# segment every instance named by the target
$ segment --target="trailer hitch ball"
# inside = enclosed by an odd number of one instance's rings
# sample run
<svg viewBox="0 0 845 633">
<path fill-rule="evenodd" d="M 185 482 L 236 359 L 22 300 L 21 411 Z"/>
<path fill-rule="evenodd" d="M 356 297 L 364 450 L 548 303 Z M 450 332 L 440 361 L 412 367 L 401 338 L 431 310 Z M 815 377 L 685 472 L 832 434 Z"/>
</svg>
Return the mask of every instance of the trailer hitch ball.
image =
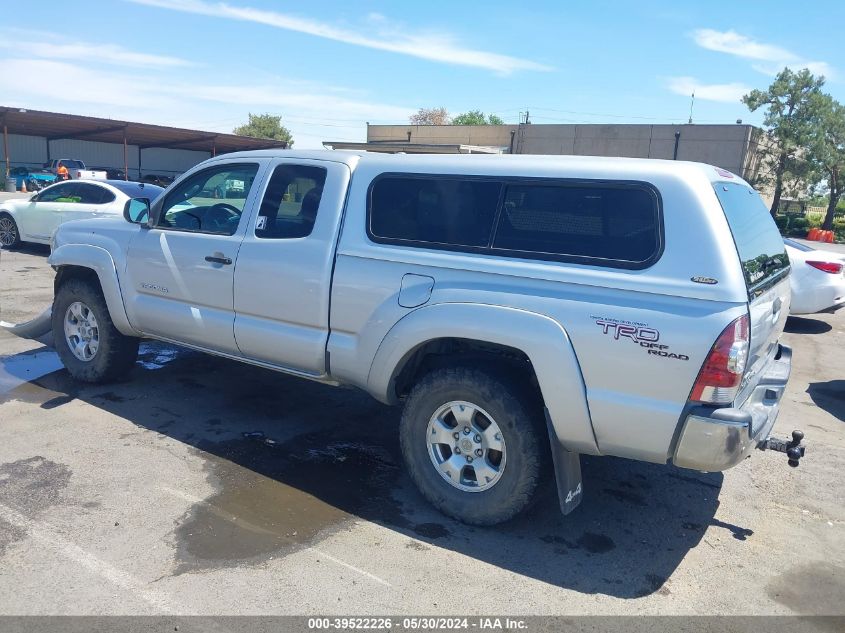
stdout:
<svg viewBox="0 0 845 633">
<path fill-rule="evenodd" d="M 795 467 L 799 466 L 799 460 L 805 455 L 805 447 L 800 444 L 804 438 L 804 432 L 795 429 L 792 433 L 792 440 L 790 441 L 771 438 L 768 439 L 759 447 L 765 449 L 772 450 L 786 454 L 788 458 L 788 463 L 790 467 Z"/>
<path fill-rule="evenodd" d="M 791 445 L 786 452 L 788 459 L 788 463 L 790 467 L 798 467 L 800 458 L 803 456 L 804 452 L 800 446 L 801 442 L 804 437 L 804 433 L 799 430 L 793 430 L 792 435 L 792 440 Z"/>
</svg>

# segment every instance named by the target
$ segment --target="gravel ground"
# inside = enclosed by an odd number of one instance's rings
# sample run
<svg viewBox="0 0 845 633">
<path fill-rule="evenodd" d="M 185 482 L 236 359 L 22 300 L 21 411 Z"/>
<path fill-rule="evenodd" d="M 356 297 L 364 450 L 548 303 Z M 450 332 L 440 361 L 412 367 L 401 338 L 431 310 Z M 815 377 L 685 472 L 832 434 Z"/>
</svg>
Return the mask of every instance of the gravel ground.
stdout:
<svg viewBox="0 0 845 633">
<path fill-rule="evenodd" d="M 785 341 L 794 347 L 794 371 L 776 429 L 779 436 L 799 427 L 806 432 L 807 455 L 799 469 L 788 469 L 784 454 L 760 453 L 725 474 L 706 474 L 612 458 L 583 459 L 586 498 L 575 514 L 561 518 L 551 489 L 527 515 L 496 529 L 470 528 L 442 517 L 417 494 L 401 467 L 396 432 L 399 410 L 380 405 L 359 391 L 327 387 L 162 344 L 143 343 L 141 359 L 127 381 L 109 386 L 84 386 L 68 380 L 48 340 L 25 341 L 0 333 L 0 614 L 816 614 L 845 614 L 845 508 L 842 478 L 845 457 L 845 311 L 789 320 Z M 49 298 L 51 274 L 40 249 L 0 257 L 0 319 L 41 312 Z"/>
</svg>

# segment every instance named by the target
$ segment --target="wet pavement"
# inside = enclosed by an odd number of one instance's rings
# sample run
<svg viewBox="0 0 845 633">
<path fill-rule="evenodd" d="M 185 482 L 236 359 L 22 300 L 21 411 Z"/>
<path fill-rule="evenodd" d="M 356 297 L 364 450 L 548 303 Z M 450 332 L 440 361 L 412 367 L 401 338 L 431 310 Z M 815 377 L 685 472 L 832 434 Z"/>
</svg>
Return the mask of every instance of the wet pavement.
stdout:
<svg viewBox="0 0 845 633">
<path fill-rule="evenodd" d="M 191 613 L 214 614 L 295 613 L 737 613 L 844 613 L 840 597 L 845 589 L 845 507 L 841 477 L 845 463 L 845 362 L 837 352 L 845 343 L 845 311 L 790 322 L 788 338 L 795 347 L 795 371 L 778 425 L 780 436 L 799 426 L 807 432 L 808 454 L 799 470 L 788 469 L 784 455 L 760 453 L 726 474 L 707 474 L 613 458 L 584 458 L 585 500 L 575 514 L 561 518 L 550 481 L 531 510 L 496 529 L 467 527 L 437 513 L 419 496 L 402 468 L 396 432 L 400 409 L 381 405 L 359 390 L 326 386 L 164 344 L 144 341 L 137 365 L 126 381 L 106 386 L 75 384 L 58 364 L 48 340 L 23 342 L 0 333 L 0 613 Z"/>
</svg>

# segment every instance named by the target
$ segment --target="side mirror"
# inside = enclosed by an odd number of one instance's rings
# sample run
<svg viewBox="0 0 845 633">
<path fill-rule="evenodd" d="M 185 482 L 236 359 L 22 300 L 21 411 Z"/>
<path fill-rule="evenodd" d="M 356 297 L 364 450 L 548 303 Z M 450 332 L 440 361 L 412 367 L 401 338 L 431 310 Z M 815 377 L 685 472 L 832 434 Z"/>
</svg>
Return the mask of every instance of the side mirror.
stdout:
<svg viewBox="0 0 845 633">
<path fill-rule="evenodd" d="M 38 195 L 40 195 L 36 193 L 31 196 L 29 200 L 31 202 L 37 202 L 38 200 Z"/>
<path fill-rule="evenodd" d="M 131 198 L 125 203 L 123 215 L 128 222 L 132 223 L 145 225 L 150 217 L 150 200 L 147 198 Z"/>
</svg>

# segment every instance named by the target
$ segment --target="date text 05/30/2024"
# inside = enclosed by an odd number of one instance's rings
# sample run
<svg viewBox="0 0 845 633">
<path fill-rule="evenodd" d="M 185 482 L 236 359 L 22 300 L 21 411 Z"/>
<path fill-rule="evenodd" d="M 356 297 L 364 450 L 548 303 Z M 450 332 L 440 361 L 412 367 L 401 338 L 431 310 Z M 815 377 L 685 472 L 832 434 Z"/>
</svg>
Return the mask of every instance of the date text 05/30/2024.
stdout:
<svg viewBox="0 0 845 633">
<path fill-rule="evenodd" d="M 502 631 L 527 630 L 527 623 L 519 618 L 481 617 L 405 617 L 401 618 L 379 617 L 315 617 L 308 619 L 308 630 L 401 630 L 412 631 L 416 630 L 429 631 L 452 630 L 479 630 Z"/>
</svg>

